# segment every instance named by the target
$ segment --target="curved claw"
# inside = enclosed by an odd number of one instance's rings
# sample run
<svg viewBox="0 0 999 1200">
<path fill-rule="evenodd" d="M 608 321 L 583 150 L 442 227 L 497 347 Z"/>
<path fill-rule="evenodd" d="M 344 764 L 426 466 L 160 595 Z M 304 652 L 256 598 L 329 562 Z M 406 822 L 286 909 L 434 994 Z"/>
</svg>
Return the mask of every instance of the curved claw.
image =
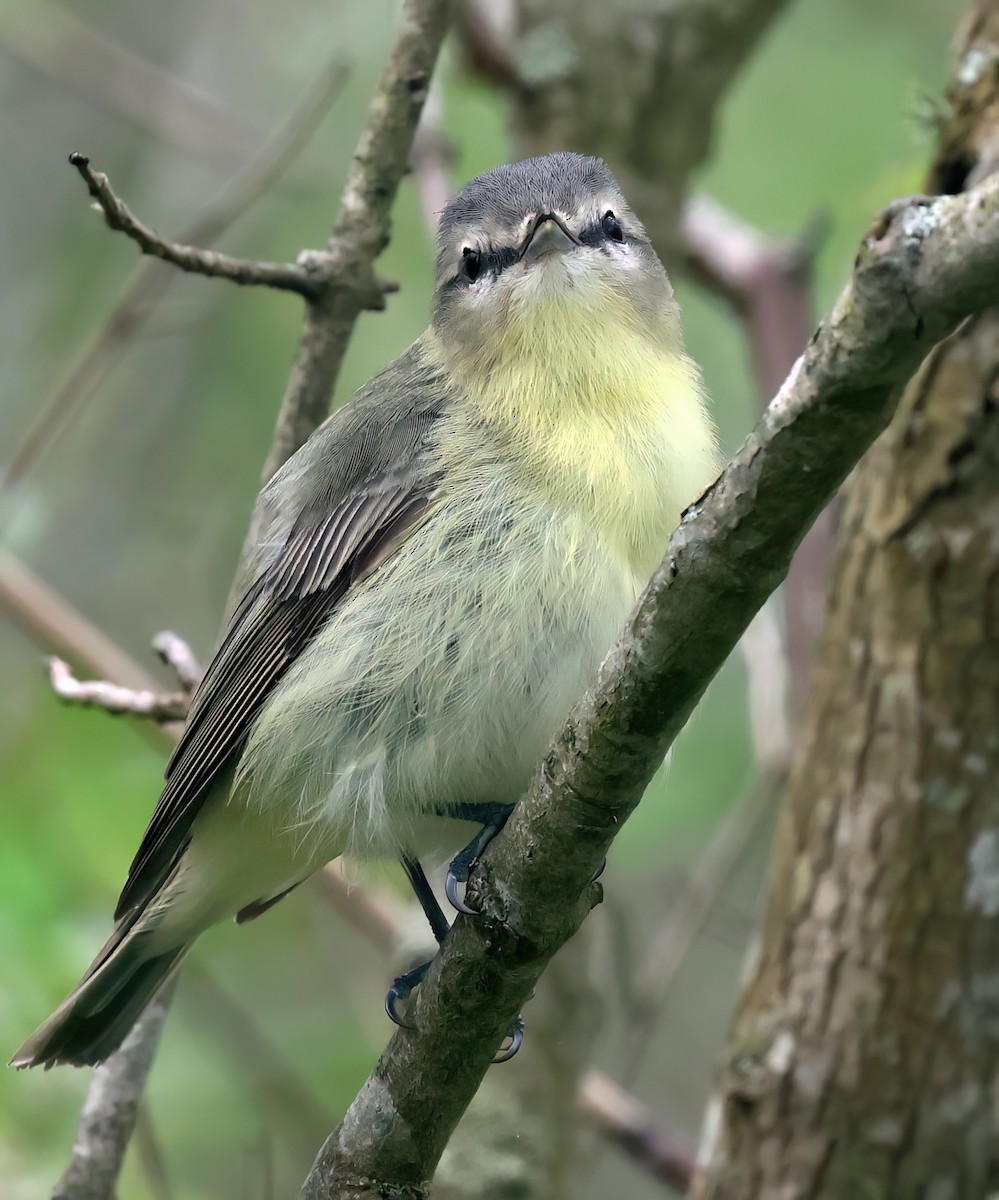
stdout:
<svg viewBox="0 0 999 1200">
<path fill-rule="evenodd" d="M 462 913 L 474 916 L 479 915 L 477 910 L 468 905 L 458 891 L 459 886 L 467 882 L 467 872 L 463 880 L 452 866 L 447 873 L 445 884 L 445 894 L 453 908 Z"/>
<path fill-rule="evenodd" d="M 415 1028 L 401 1016 L 397 1010 L 396 1006 L 407 997 L 400 996 L 394 985 L 389 990 L 386 995 L 384 1004 L 386 1013 L 389 1018 L 397 1027 L 410 1029 Z"/>
<path fill-rule="evenodd" d="M 390 1020 L 399 1027 L 410 1029 L 414 1028 L 399 1012 L 397 1006 L 408 999 L 411 995 L 415 987 L 419 985 L 430 966 L 429 961 L 405 973 L 394 980 L 386 995 L 385 1002 L 385 1011 Z"/>
<path fill-rule="evenodd" d="M 492 1060 L 493 1065 L 507 1062 L 517 1054 L 523 1044 L 524 1034 L 524 1025 L 522 1017 L 518 1017 L 508 1035 L 510 1045 L 500 1049 Z"/>
</svg>

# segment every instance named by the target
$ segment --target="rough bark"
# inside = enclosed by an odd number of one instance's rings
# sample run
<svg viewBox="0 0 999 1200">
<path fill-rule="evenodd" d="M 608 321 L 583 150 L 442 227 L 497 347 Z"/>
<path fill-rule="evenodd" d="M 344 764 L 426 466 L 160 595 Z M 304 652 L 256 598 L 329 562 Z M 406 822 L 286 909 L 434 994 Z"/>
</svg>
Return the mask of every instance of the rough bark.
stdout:
<svg viewBox="0 0 999 1200">
<path fill-rule="evenodd" d="M 999 1043 L 999 599 L 999 315 L 994 309 L 968 323 L 929 358 L 907 391 L 894 421 L 851 480 L 820 657 L 799 757 L 779 829 L 760 959 L 738 1007 L 728 1056 L 705 1125 L 692 1200 L 842 1200 L 843 1196 L 901 1200 L 980 1200 L 999 1186 L 999 1131 L 994 1092 Z M 980 3 L 965 32 L 930 186 L 952 192 L 996 169 L 999 146 L 999 2 Z"/>
<path fill-rule="evenodd" d="M 576 936 L 555 956 L 526 1009 L 527 1035 L 522 1051 L 507 1065 L 490 1070 L 452 1136 L 433 1179 L 433 1200 L 570 1200 L 578 1194 L 579 1155 L 576 1145 L 580 1085 L 595 1027 L 596 1001 L 588 975 L 588 941 Z"/>
</svg>

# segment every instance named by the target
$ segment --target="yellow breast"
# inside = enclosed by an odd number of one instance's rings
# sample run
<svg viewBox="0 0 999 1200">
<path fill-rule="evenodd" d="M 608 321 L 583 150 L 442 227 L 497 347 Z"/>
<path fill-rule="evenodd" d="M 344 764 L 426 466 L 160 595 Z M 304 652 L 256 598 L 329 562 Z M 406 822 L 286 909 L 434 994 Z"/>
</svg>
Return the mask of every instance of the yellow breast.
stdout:
<svg viewBox="0 0 999 1200">
<path fill-rule="evenodd" d="M 718 468 L 714 426 L 706 410 L 699 372 L 687 355 L 653 339 L 620 312 L 620 303 L 584 306 L 572 298 L 565 304 L 551 303 L 530 320 L 511 320 L 486 369 L 479 363 L 473 393 L 482 414 L 505 430 L 516 450 L 512 461 L 525 483 L 574 509 L 618 551 L 643 584 L 663 556 L 666 541 L 683 511 L 713 479 Z"/>
</svg>

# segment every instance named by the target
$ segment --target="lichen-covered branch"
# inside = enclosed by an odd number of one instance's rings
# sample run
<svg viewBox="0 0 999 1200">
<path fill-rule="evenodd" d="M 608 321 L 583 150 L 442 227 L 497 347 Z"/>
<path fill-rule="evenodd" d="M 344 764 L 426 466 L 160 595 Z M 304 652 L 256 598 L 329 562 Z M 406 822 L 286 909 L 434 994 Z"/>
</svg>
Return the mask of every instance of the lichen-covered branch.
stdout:
<svg viewBox="0 0 999 1200">
<path fill-rule="evenodd" d="M 603 664 L 595 688 L 576 708 L 509 823 L 490 848 L 470 892 L 482 915 L 459 918 L 417 996 L 414 1029 L 397 1032 L 342 1122 L 324 1146 L 302 1191 L 307 1200 L 370 1200 L 389 1191 L 403 1200 L 416 1200 L 509 1026 L 553 953 L 571 936 L 600 895 L 592 875 L 692 709 L 759 607 L 779 583 L 805 530 L 891 416 L 906 381 L 928 350 L 968 315 L 999 301 L 999 182 L 991 181 L 963 196 L 898 203 L 876 222 L 859 249 L 853 279 L 814 337 L 755 431 L 706 495 L 688 510 L 626 631 Z"/>
</svg>

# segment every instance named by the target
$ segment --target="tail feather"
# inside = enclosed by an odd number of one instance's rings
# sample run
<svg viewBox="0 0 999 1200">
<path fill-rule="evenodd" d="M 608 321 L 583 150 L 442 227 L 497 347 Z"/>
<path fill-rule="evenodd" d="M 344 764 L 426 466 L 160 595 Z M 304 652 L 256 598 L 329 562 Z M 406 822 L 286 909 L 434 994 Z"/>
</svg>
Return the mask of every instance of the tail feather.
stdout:
<svg viewBox="0 0 999 1200">
<path fill-rule="evenodd" d="M 143 1009 L 186 953 L 187 944 L 160 953 L 148 954 L 148 933 L 121 929 L 115 932 L 77 988 L 19 1049 L 10 1062 L 18 1068 L 37 1066 L 49 1067 L 62 1063 L 81 1066 L 98 1064 L 117 1050 Z"/>
</svg>

